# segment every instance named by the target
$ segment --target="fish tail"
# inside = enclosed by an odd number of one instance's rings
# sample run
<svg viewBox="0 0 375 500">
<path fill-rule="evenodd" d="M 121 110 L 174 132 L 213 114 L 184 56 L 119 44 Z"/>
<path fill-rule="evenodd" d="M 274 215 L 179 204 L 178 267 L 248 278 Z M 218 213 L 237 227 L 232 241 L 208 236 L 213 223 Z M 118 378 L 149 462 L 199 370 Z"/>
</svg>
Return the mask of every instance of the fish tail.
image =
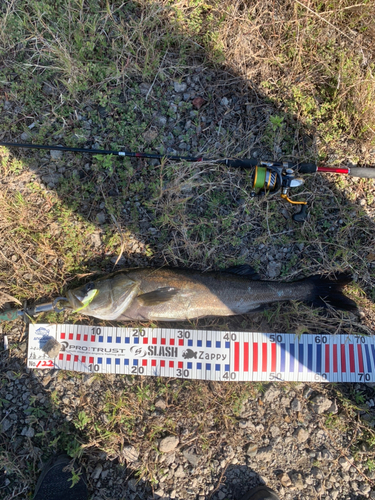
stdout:
<svg viewBox="0 0 375 500">
<path fill-rule="evenodd" d="M 337 278 L 333 280 L 329 278 L 320 276 L 312 276 L 303 281 L 312 285 L 310 294 L 305 300 L 305 302 L 310 302 L 313 306 L 326 308 L 330 305 L 337 309 L 355 312 L 359 312 L 355 302 L 344 294 L 342 290 L 344 286 L 352 282 L 352 278 L 350 274 L 345 272 L 337 274 Z"/>
</svg>

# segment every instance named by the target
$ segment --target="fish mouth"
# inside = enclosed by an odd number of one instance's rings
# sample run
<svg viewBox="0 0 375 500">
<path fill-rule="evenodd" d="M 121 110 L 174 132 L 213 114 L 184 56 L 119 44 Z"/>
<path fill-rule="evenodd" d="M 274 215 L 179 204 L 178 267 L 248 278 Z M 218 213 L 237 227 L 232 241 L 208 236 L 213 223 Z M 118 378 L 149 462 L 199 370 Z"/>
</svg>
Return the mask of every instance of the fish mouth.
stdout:
<svg viewBox="0 0 375 500">
<path fill-rule="evenodd" d="M 83 302 L 79 300 L 75 294 L 70 290 L 68 290 L 67 294 L 67 298 L 71 307 L 73 310 L 74 311 L 83 307 L 84 306 Z"/>
</svg>

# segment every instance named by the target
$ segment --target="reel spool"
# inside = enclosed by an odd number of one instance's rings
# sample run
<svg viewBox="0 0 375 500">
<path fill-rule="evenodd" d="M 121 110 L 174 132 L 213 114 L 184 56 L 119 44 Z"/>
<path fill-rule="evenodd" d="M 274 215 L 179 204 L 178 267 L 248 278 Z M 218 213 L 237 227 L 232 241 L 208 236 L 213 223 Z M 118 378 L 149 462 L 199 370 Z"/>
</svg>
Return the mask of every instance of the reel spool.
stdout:
<svg viewBox="0 0 375 500">
<path fill-rule="evenodd" d="M 278 188 L 277 183 L 277 173 L 268 169 L 267 167 L 256 166 L 254 175 L 253 186 L 254 189 L 263 189 L 266 191 L 272 191 Z"/>
</svg>

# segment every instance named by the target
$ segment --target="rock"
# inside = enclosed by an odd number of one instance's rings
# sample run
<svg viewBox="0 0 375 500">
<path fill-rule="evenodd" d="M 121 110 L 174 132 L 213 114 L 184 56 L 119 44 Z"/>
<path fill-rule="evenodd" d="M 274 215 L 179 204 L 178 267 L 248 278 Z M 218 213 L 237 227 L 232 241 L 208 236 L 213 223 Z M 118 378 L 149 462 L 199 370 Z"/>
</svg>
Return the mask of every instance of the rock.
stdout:
<svg viewBox="0 0 375 500">
<path fill-rule="evenodd" d="M 272 426 L 270 429 L 271 434 L 273 438 L 274 438 L 280 435 L 281 433 L 280 428 L 276 426 Z"/>
<path fill-rule="evenodd" d="M 344 471 L 348 471 L 350 469 L 351 465 L 349 461 L 344 457 L 340 457 L 338 461 Z"/>
<path fill-rule="evenodd" d="M 198 465 L 200 458 L 199 456 L 190 449 L 191 450 L 186 450 L 183 452 L 183 456 L 187 459 L 190 464 L 195 467 Z"/>
<path fill-rule="evenodd" d="M 99 232 L 95 232 L 90 235 L 90 237 L 95 248 L 96 248 L 100 247 L 102 243 L 101 238 L 101 236 Z"/>
<path fill-rule="evenodd" d="M 149 129 L 142 134 L 145 141 L 149 143 L 150 143 L 154 140 L 155 140 L 158 135 L 158 131 L 155 129 Z"/>
<path fill-rule="evenodd" d="M 144 82 L 139 85 L 140 94 L 141 93 L 143 95 L 147 95 L 151 87 L 151 84 Z"/>
<path fill-rule="evenodd" d="M 223 499 L 227 497 L 225 496 L 227 496 L 225 492 L 221 490 L 220 489 L 217 495 L 219 500 L 225 500 Z"/>
<path fill-rule="evenodd" d="M 313 412 L 314 410 L 317 414 L 321 414 L 329 410 L 332 406 L 332 401 L 326 397 L 321 395 L 317 395 L 319 396 L 315 396 L 311 401 L 312 405 Z"/>
<path fill-rule="evenodd" d="M 137 492 L 137 480 L 133 478 L 134 479 L 130 479 L 127 484 L 128 484 L 129 489 L 135 493 Z"/>
<path fill-rule="evenodd" d="M 42 348 L 42 351 L 46 353 L 49 357 L 53 359 L 54 358 L 58 355 L 62 347 L 62 343 L 61 345 L 55 338 L 51 337 L 50 337 Z"/>
<path fill-rule="evenodd" d="M 178 82 L 174 82 L 174 89 L 176 93 L 180 93 L 185 92 L 187 88 L 187 84 L 184 82 L 180 83 Z"/>
<path fill-rule="evenodd" d="M 255 457 L 258 451 L 258 446 L 255 444 L 250 444 L 246 452 L 247 456 L 251 457 Z"/>
<path fill-rule="evenodd" d="M 169 436 L 163 439 L 162 439 L 159 445 L 159 449 L 161 452 L 168 453 L 172 451 L 178 446 L 179 442 L 179 438 L 176 436 Z"/>
<path fill-rule="evenodd" d="M 104 212 L 101 212 L 97 213 L 96 218 L 96 222 L 97 220 L 98 224 L 104 224 L 106 221 L 106 216 Z"/>
<path fill-rule="evenodd" d="M 139 452 L 136 450 L 134 446 L 125 446 L 122 453 L 123 455 L 125 460 L 130 463 L 135 462 L 137 461 L 139 456 Z"/>
<path fill-rule="evenodd" d="M 301 490 L 304 489 L 304 483 L 302 475 L 299 473 L 293 473 L 291 476 L 292 481 L 295 487 Z"/>
<path fill-rule="evenodd" d="M 182 465 L 180 465 L 175 472 L 174 476 L 176 477 L 174 478 L 183 478 L 187 475 L 186 474 L 184 470 Z"/>
<path fill-rule="evenodd" d="M 158 115 L 157 117 L 156 115 L 156 120 L 158 124 L 162 127 L 164 127 L 167 123 L 167 119 L 166 117 L 162 115 Z"/>
<path fill-rule="evenodd" d="M 25 141 L 30 139 L 31 135 L 31 134 L 27 132 L 23 132 L 20 137 L 21 139 L 21 140 Z"/>
<path fill-rule="evenodd" d="M 309 438 L 309 432 L 306 430 L 302 428 L 299 428 L 294 434 L 297 439 L 299 443 L 303 443 L 307 441 Z"/>
<path fill-rule="evenodd" d="M 267 269 L 267 273 L 270 278 L 275 278 L 279 276 L 281 272 L 281 269 L 282 265 L 280 262 L 272 261 L 268 263 Z"/>
<path fill-rule="evenodd" d="M 57 161 L 61 159 L 63 155 L 63 151 L 59 150 L 50 150 L 50 155 L 52 160 Z"/>
<path fill-rule="evenodd" d="M 33 428 L 31 427 L 24 427 L 21 433 L 21 435 L 22 435 L 29 438 L 33 438 L 35 434 L 35 432 Z"/>
<path fill-rule="evenodd" d="M 313 390 L 311 387 L 306 387 L 304 391 L 303 392 L 303 396 L 305 399 L 309 399 L 312 395 L 314 391 Z"/>
<path fill-rule="evenodd" d="M 54 185 L 59 183 L 59 182 L 63 175 L 59 174 L 54 173 L 56 174 L 52 174 L 44 175 L 42 176 L 42 180 L 45 184 L 49 185 L 50 184 Z"/>
<path fill-rule="evenodd" d="M 300 402 L 296 397 L 291 403 L 290 407 L 292 411 L 298 412 L 301 411 L 301 404 Z"/>
<path fill-rule="evenodd" d="M 279 481 L 281 482 L 282 486 L 287 488 L 291 486 L 292 484 L 292 482 L 288 474 L 284 473 L 279 476 L 278 477 Z"/>
<path fill-rule="evenodd" d="M 195 108 L 199 110 L 201 107 L 207 103 L 207 101 L 201 97 L 197 97 L 193 99 L 192 104 Z"/>
<path fill-rule="evenodd" d="M 228 106 L 229 102 L 229 100 L 225 97 L 223 97 L 220 102 L 220 104 L 224 106 Z"/>
<path fill-rule="evenodd" d="M 99 479 L 100 476 L 102 472 L 103 468 L 101 464 L 99 463 L 98 463 L 95 468 L 91 475 L 92 479 L 96 480 Z"/>
<path fill-rule="evenodd" d="M 258 449 L 258 453 L 257 453 L 259 460 L 262 460 L 267 462 L 272 460 L 272 454 L 273 450 L 271 446 L 267 446 Z"/>
<path fill-rule="evenodd" d="M 328 413 L 337 414 L 338 412 L 338 407 L 336 401 L 333 401 L 332 405 L 331 406 L 328 410 Z"/>
<path fill-rule="evenodd" d="M 12 427 L 13 423 L 7 419 L 4 419 L 0 425 L 1 431 L 5 433 Z"/>
<path fill-rule="evenodd" d="M 263 399 L 263 400 L 265 403 L 269 403 L 274 401 L 278 399 L 280 395 L 280 390 L 275 388 L 272 384 L 265 393 Z"/>
</svg>

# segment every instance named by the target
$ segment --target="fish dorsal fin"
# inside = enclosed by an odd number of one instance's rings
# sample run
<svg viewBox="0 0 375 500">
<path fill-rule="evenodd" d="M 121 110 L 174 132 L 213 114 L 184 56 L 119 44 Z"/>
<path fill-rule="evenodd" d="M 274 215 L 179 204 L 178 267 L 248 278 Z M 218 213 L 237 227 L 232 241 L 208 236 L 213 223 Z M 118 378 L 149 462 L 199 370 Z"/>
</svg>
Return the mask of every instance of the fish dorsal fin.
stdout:
<svg viewBox="0 0 375 500">
<path fill-rule="evenodd" d="M 152 306 L 167 302 L 173 298 L 180 290 L 178 288 L 170 287 L 163 287 L 148 293 L 143 294 L 138 296 L 137 298 L 141 303 L 142 305 L 146 306 Z"/>
<path fill-rule="evenodd" d="M 253 280 L 259 280 L 260 278 L 259 274 L 257 273 L 255 269 L 250 266 L 246 264 L 242 264 L 244 265 L 240 265 L 232 266 L 228 268 L 223 270 L 223 272 L 242 276 L 246 277 Z"/>
</svg>

